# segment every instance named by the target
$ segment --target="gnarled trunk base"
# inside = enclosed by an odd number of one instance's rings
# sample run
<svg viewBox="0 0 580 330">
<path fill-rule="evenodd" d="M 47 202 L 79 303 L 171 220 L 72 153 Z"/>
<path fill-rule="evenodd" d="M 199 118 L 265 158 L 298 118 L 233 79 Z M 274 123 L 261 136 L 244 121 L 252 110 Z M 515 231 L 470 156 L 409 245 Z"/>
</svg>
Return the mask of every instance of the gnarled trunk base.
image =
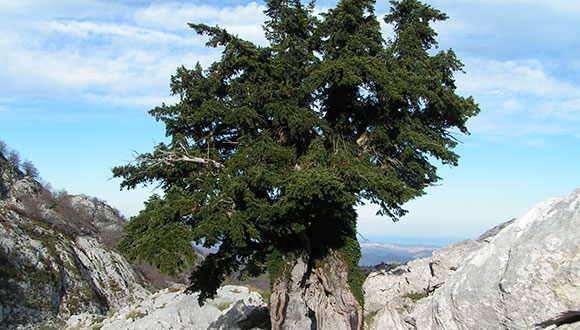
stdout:
<svg viewBox="0 0 580 330">
<path fill-rule="evenodd" d="M 322 330 L 327 329 L 343 329 L 360 330 L 362 325 L 362 309 L 360 304 L 354 296 L 348 283 L 348 268 L 344 260 L 340 258 L 336 252 L 332 252 L 328 256 L 309 267 L 308 256 L 304 254 L 296 259 L 289 274 L 276 280 L 272 289 L 270 313 L 273 330 L 310 329 Z"/>
</svg>

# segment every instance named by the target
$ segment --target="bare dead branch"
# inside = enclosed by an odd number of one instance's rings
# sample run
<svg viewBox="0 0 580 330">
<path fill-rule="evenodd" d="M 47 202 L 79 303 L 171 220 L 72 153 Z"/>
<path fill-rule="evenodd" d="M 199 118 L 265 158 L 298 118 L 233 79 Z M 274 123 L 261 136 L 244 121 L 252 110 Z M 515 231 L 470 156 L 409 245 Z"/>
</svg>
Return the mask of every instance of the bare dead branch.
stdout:
<svg viewBox="0 0 580 330">
<path fill-rule="evenodd" d="M 153 156 L 145 155 L 140 155 L 135 159 L 142 163 L 148 163 L 153 166 L 161 164 L 171 166 L 178 162 L 189 162 L 201 164 L 210 164 L 216 167 L 221 168 L 225 167 L 222 164 L 212 159 L 199 157 L 190 155 L 185 146 L 179 141 L 178 146 L 183 153 L 176 153 L 178 152 L 158 149 L 154 152 L 158 155 Z"/>
</svg>

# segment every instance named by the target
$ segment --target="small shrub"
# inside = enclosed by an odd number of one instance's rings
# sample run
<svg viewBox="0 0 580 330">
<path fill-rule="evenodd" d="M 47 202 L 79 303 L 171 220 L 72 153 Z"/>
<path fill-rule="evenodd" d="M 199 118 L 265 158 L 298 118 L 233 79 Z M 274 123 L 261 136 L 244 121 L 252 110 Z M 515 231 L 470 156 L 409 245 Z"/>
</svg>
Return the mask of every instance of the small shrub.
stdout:
<svg viewBox="0 0 580 330">
<path fill-rule="evenodd" d="M 422 292 L 424 293 L 410 293 L 403 296 L 403 298 L 408 298 L 414 301 L 417 301 L 424 298 L 428 296 L 428 293 L 426 292 Z"/>
<path fill-rule="evenodd" d="M 18 168 L 20 167 L 20 156 L 18 152 L 13 150 L 12 150 L 8 152 L 7 159 L 8 161 L 13 167 Z"/>
<path fill-rule="evenodd" d="M 376 310 L 378 311 L 374 311 L 366 315 L 363 320 L 365 325 L 372 323 L 374 319 L 378 313 L 380 311 Z"/>
<path fill-rule="evenodd" d="M 227 309 L 231 306 L 231 303 L 224 302 L 222 303 L 215 304 L 213 305 L 221 311 L 223 311 Z"/>
<path fill-rule="evenodd" d="M 29 176 L 35 179 L 38 178 L 39 174 L 39 173 L 38 169 L 34 166 L 32 162 L 28 160 L 26 160 L 21 164 L 21 168 L 23 172 L 26 176 Z"/>
<path fill-rule="evenodd" d="M 6 143 L 4 141 L 0 140 L 0 154 L 4 155 L 8 152 L 8 148 Z"/>
<path fill-rule="evenodd" d="M 181 291 L 181 288 L 176 286 L 175 286 L 168 288 L 168 292 L 171 293 L 173 293 Z"/>
<path fill-rule="evenodd" d="M 127 314 L 126 317 L 127 321 L 129 319 L 138 319 L 142 318 L 147 315 L 146 314 L 139 312 L 135 310 L 133 310 Z"/>
</svg>

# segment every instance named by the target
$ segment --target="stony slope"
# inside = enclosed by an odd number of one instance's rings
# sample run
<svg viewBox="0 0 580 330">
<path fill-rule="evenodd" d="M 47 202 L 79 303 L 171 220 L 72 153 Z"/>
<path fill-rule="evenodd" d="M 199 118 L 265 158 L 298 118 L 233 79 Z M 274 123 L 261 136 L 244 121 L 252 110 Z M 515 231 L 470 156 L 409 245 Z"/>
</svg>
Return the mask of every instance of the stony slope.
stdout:
<svg viewBox="0 0 580 330">
<path fill-rule="evenodd" d="M 40 325 L 60 326 L 72 315 L 84 312 L 103 314 L 149 295 L 149 291 L 139 284 L 141 280 L 127 261 L 114 250 L 113 246 L 121 234 L 123 220 L 116 211 L 97 199 L 84 196 L 69 196 L 65 194 L 56 197 L 35 180 L 27 176 L 12 166 L 0 154 L 0 328 L 36 328 Z"/>
<path fill-rule="evenodd" d="M 218 295 L 203 306 L 197 305 L 197 295 L 184 294 L 184 285 L 175 284 L 152 294 L 155 284 L 165 286 L 169 278 L 146 266 L 133 267 L 115 248 L 121 237 L 125 221 L 117 211 L 98 199 L 85 196 L 72 196 L 65 193 L 54 194 L 45 189 L 42 185 L 13 166 L 0 154 L 0 329 L 36 329 L 40 328 L 77 329 L 165 329 L 173 328 L 204 329 L 269 328 L 269 313 L 261 295 L 242 286 L 225 286 L 218 291 Z"/>
<path fill-rule="evenodd" d="M 365 313 L 369 329 L 566 329 L 580 329 L 580 188 L 566 197 L 548 200 L 536 206 L 520 218 L 501 225 L 487 232 L 476 240 L 466 240 L 434 252 L 432 257 L 413 261 L 395 268 L 370 274 L 364 286 L 366 296 Z"/>
</svg>

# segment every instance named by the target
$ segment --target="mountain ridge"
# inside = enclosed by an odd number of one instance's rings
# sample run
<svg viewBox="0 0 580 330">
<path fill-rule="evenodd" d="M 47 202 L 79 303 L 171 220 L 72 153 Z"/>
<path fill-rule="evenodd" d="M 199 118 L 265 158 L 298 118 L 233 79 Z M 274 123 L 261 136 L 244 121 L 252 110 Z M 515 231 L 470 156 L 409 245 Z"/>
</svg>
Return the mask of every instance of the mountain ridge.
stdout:
<svg viewBox="0 0 580 330">
<path fill-rule="evenodd" d="M 375 266 L 383 263 L 394 262 L 405 263 L 420 258 L 428 257 L 432 255 L 433 251 L 440 248 L 438 246 L 422 244 L 414 245 L 396 244 L 392 243 L 368 242 L 360 242 L 362 256 L 359 262 L 359 266 Z"/>
</svg>

